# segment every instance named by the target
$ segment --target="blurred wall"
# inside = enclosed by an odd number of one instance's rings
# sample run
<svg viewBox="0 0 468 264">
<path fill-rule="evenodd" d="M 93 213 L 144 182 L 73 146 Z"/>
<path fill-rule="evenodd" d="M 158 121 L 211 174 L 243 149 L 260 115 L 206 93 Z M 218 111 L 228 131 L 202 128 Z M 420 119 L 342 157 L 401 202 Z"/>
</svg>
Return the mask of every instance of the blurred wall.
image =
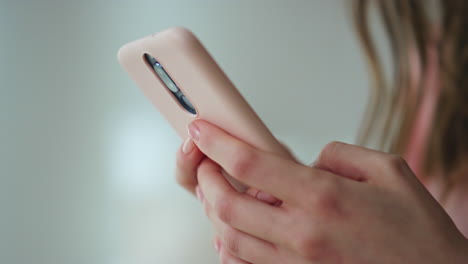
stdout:
<svg viewBox="0 0 468 264">
<path fill-rule="evenodd" d="M 181 142 L 119 66 L 116 59 L 116 51 L 124 43 L 175 25 L 186 26 L 195 32 L 277 137 L 290 146 L 302 161 L 310 163 L 327 142 L 334 140 L 353 142 L 364 108 L 368 87 L 366 72 L 343 0 L 289 0 L 191 1 L 187 0 L 119 1 L 10 1 L 0 0 L 0 95 L 1 176 L 0 263 L 218 263 L 211 241 L 211 229 L 198 202 L 178 187 L 173 179 L 174 153 Z"/>
</svg>

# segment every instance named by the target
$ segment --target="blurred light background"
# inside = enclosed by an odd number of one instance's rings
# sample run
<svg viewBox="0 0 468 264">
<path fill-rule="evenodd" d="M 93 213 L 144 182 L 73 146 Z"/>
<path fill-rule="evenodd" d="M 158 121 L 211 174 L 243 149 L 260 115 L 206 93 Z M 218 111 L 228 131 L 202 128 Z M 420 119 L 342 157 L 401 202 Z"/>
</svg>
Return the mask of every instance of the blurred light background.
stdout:
<svg viewBox="0 0 468 264">
<path fill-rule="evenodd" d="M 211 243 L 212 231 L 198 202 L 176 185 L 173 175 L 175 152 L 181 142 L 162 118 L 119 66 L 116 57 L 117 49 L 125 43 L 172 26 L 185 26 L 194 31 L 276 136 L 290 147 L 303 162 L 311 162 L 327 142 L 334 140 L 353 142 L 363 113 L 367 95 L 367 73 L 352 27 L 346 0 L 260 0 L 216 1 L 200 0 L 104 1 L 0 0 L 0 134 L 1 138 L 0 229 L 0 263 L 81 263 L 137 264 L 156 263 L 217 263 L 217 257 Z"/>
</svg>

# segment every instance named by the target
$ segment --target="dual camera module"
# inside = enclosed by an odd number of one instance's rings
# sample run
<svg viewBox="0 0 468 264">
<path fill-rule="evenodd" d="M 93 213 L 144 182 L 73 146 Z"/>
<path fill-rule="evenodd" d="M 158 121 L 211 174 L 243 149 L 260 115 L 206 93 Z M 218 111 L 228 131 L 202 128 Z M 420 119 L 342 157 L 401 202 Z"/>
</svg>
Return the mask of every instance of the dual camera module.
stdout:
<svg viewBox="0 0 468 264">
<path fill-rule="evenodd" d="M 179 88 L 160 63 L 152 56 L 146 53 L 145 52 L 144 57 L 147 62 L 152 68 L 153 70 L 168 90 L 172 93 L 174 97 L 179 103 L 182 107 L 190 113 L 195 115 L 197 113 L 193 105 L 186 96 Z"/>
</svg>

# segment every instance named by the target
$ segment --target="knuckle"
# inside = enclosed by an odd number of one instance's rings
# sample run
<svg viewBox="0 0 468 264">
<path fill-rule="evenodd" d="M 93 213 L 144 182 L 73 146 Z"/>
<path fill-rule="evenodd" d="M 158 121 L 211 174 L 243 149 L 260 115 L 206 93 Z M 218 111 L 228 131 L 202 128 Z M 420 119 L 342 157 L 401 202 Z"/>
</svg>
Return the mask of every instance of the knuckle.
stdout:
<svg viewBox="0 0 468 264">
<path fill-rule="evenodd" d="M 232 171 L 233 175 L 237 176 L 237 178 L 244 178 L 248 177 L 249 174 L 257 164 L 258 159 L 258 155 L 251 150 L 243 149 L 236 150 L 233 155 Z"/>
<path fill-rule="evenodd" d="M 407 164 L 404 158 L 399 155 L 398 155 L 391 154 L 387 156 L 385 161 L 388 167 L 391 171 L 395 173 L 399 173 L 402 172 L 404 167 L 408 165 Z"/>
<path fill-rule="evenodd" d="M 320 235 L 317 233 L 310 233 L 301 235 L 296 241 L 295 250 L 302 256 L 308 260 L 313 261 L 318 261 L 322 260 L 327 246 L 326 240 Z"/>
<path fill-rule="evenodd" d="M 219 196 L 219 197 L 215 202 L 214 209 L 215 213 L 220 220 L 225 223 L 228 224 L 232 223 L 233 217 L 234 219 L 233 200 L 233 195 L 225 193 L 224 194 Z"/>
<path fill-rule="evenodd" d="M 227 227 L 224 229 L 223 236 L 223 246 L 232 254 L 236 256 L 240 256 L 240 232 L 231 227 Z"/>
<path fill-rule="evenodd" d="M 320 183 L 315 195 L 312 197 L 313 201 L 314 209 L 318 215 L 327 217 L 328 216 L 334 217 L 343 215 L 343 212 L 339 194 L 340 190 L 338 181 L 330 179 L 325 179 Z"/>
</svg>

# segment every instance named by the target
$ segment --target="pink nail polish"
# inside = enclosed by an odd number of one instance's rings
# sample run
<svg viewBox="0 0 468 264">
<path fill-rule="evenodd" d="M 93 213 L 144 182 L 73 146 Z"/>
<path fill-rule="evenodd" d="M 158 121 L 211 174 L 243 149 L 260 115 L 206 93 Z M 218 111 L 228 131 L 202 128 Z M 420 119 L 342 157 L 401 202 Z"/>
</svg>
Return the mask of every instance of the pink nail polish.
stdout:
<svg viewBox="0 0 468 264">
<path fill-rule="evenodd" d="M 193 122 L 188 125 L 188 133 L 191 138 L 196 142 L 198 142 L 200 134 L 200 130 L 199 130 L 198 126 L 196 126 Z"/>
<path fill-rule="evenodd" d="M 185 154 L 189 154 L 194 148 L 194 143 L 191 138 L 187 138 L 184 143 L 182 147 L 182 152 Z"/>
</svg>

